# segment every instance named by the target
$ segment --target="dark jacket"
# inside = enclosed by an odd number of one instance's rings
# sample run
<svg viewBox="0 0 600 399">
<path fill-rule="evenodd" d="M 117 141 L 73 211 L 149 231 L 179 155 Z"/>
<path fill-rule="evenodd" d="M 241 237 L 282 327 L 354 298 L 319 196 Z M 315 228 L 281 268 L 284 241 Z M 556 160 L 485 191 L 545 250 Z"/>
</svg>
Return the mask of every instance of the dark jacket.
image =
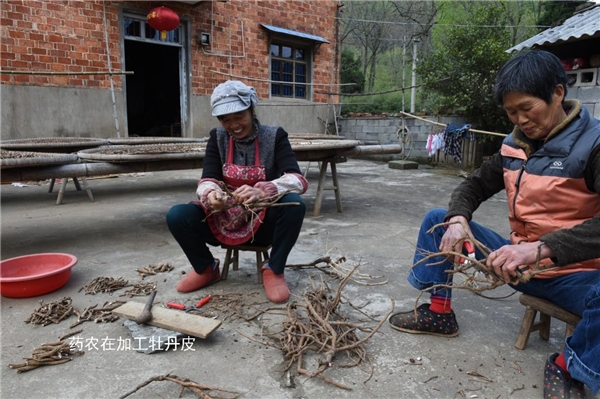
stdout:
<svg viewBox="0 0 600 399">
<path fill-rule="evenodd" d="M 600 145 L 597 144 L 600 133 L 600 124 L 598 120 L 590 117 L 587 110 L 575 111 L 580 108 L 579 102 L 565 102 L 576 109 L 567 118 L 570 122 L 548 137 L 544 143 L 539 143 L 529 140 L 517 127 L 505 141 L 505 145 L 513 145 L 517 148 L 521 148 L 529 160 L 533 156 L 539 156 L 545 150 L 544 146 L 551 146 L 553 141 L 564 138 L 563 134 L 568 134 L 574 131 L 590 144 L 589 157 L 581 171 L 586 187 L 581 189 L 600 196 Z M 446 219 L 460 214 L 470 220 L 474 212 L 480 204 L 505 188 L 506 181 L 504 176 L 505 168 L 511 162 L 499 152 L 491 160 L 486 162 L 455 189 L 452 195 Z M 557 266 L 564 266 L 592 259 L 600 258 L 600 215 L 597 214 L 587 220 L 571 227 L 560 228 L 539 237 L 540 241 L 545 242 L 556 256 L 552 259 Z M 576 197 L 556 198 L 556 201 L 578 201 Z M 548 191 L 548 195 L 553 195 L 552 191 Z M 549 213 L 548 218 L 555 216 Z M 571 129 L 576 125 L 578 129 Z"/>
</svg>

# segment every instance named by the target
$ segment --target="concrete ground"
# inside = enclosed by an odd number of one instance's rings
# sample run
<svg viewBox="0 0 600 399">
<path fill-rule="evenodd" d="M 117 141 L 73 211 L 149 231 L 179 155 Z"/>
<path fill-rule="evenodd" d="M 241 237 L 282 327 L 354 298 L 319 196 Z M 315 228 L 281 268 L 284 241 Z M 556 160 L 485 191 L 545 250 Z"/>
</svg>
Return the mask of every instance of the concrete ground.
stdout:
<svg viewBox="0 0 600 399">
<path fill-rule="evenodd" d="M 229 272 L 229 279 L 192 294 L 178 294 L 174 287 L 184 271 L 191 270 L 186 258 L 168 231 L 163 217 L 170 206 L 192 200 L 200 169 L 132 175 L 89 180 L 96 202 L 90 204 L 84 192 L 77 192 L 70 183 L 61 206 L 55 205 L 56 193 L 48 194 L 48 185 L 23 187 L 4 185 L 1 192 L 1 259 L 34 253 L 63 251 L 79 258 L 69 282 L 57 291 L 39 297 L 18 299 L 1 297 L 1 398 L 118 398 L 153 376 L 171 373 L 205 385 L 237 391 L 245 398 L 542 398 L 543 368 L 548 355 L 561 349 L 565 324 L 554 320 L 549 343 L 533 333 L 524 352 L 513 348 L 524 312 L 516 294 L 504 299 L 488 299 L 457 289 L 453 303 L 460 327 L 460 335 L 453 339 L 402 333 L 389 328 L 387 321 L 365 346 L 373 369 L 367 363 L 355 368 L 339 368 L 348 360 L 340 354 L 325 376 L 353 388 L 348 392 L 320 380 L 281 372 L 287 363 L 279 350 L 247 339 L 241 334 L 258 337 L 268 328 L 277 328 L 278 315 L 266 316 L 247 322 L 217 312 L 223 323 L 207 340 L 196 339 L 192 350 L 163 352 L 149 355 L 130 350 L 89 349 L 66 364 L 40 368 L 20 374 L 6 365 L 21 362 L 32 350 L 67 333 L 76 316 L 42 328 L 24 322 L 38 305 L 71 296 L 75 308 L 80 309 L 107 301 L 122 300 L 118 293 L 86 295 L 78 290 L 96 277 L 121 277 L 135 283 L 141 279 L 135 269 L 162 262 L 170 262 L 176 270 L 145 279 L 159 284 L 155 307 L 171 299 L 190 304 L 204 295 L 243 293 L 248 300 L 264 308 L 268 306 L 262 287 L 257 284 L 253 253 L 243 253 L 239 272 Z M 307 176 L 311 185 L 304 197 L 308 210 L 300 237 L 287 263 L 306 264 L 321 256 L 346 257 L 349 267 L 360 263 L 359 273 L 385 277 L 388 283 L 378 286 L 349 283 L 343 293 L 356 305 L 365 305 L 363 311 L 382 317 L 390 310 L 392 297 L 397 311 L 411 309 L 418 294 L 406 281 L 421 219 L 430 207 L 446 207 L 452 190 L 463 179 L 456 173 L 421 166 L 418 170 L 389 169 L 387 163 L 365 160 L 353 160 L 337 165 L 344 212 L 337 213 L 332 190 L 326 192 L 320 217 L 312 217 L 318 173 L 314 162 Z M 508 235 L 506 198 L 503 193 L 482 205 L 475 219 Z M 132 337 L 121 319 L 113 323 L 83 323 L 81 339 L 126 339 Z M 154 382 L 129 397 L 134 398 L 177 398 L 180 389 L 170 382 Z M 310 289 L 309 276 L 328 276 L 312 268 L 285 272 L 292 294 L 299 295 Z M 504 286 L 488 294 L 500 298 L 513 291 Z M 225 252 L 218 248 L 214 253 L 223 260 Z M 315 369 L 315 362 L 312 358 L 305 367 Z M 189 390 L 182 397 L 196 397 Z M 146 297 L 132 298 L 143 303 Z"/>
</svg>

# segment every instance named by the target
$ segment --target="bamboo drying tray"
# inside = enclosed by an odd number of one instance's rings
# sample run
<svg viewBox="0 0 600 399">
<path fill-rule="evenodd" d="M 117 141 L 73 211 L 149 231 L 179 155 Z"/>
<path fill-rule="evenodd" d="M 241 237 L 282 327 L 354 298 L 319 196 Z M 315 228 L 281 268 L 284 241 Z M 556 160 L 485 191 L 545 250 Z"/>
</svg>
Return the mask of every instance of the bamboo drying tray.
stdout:
<svg viewBox="0 0 600 399">
<path fill-rule="evenodd" d="M 330 150 L 349 149 L 359 145 L 361 143 L 356 140 L 305 140 L 295 139 L 290 141 L 293 151 L 301 151 L 324 150 Z"/>
<path fill-rule="evenodd" d="M 128 145 L 151 144 L 158 144 L 181 143 L 202 143 L 206 142 L 209 138 L 198 138 L 176 137 L 128 137 L 124 138 L 108 138 L 108 145 Z"/>
<path fill-rule="evenodd" d="M 288 136 L 290 141 L 295 140 L 343 140 L 344 136 L 333 135 L 313 133 L 289 133 Z"/>
<path fill-rule="evenodd" d="M 1 167 L 2 169 L 26 167 L 31 167 L 68 164 L 78 162 L 79 157 L 75 154 L 53 153 L 41 152 L 11 151 L 0 149 Z"/>
<path fill-rule="evenodd" d="M 82 150 L 77 153 L 81 160 L 101 162 L 128 162 L 151 161 L 174 160 L 197 159 L 203 159 L 205 154 L 206 143 L 197 143 L 185 143 L 126 145 L 111 145 L 90 149 Z"/>
<path fill-rule="evenodd" d="M 31 138 L 4 140 L 0 144 L 0 148 L 7 150 L 22 151 L 36 151 L 47 152 L 52 150 L 62 152 L 75 152 L 82 149 L 96 147 L 108 144 L 107 139 L 76 137 L 48 137 L 44 138 Z"/>
</svg>

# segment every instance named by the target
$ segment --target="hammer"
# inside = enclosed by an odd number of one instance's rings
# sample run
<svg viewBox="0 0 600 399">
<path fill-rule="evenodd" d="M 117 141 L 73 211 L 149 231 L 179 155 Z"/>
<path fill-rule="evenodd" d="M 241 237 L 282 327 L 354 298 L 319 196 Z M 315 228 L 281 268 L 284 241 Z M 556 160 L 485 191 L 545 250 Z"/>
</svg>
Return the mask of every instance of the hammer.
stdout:
<svg viewBox="0 0 600 399">
<path fill-rule="evenodd" d="M 153 303 L 155 297 L 157 292 L 155 289 L 150 295 L 141 313 L 134 321 L 138 324 L 145 324 L 152 320 L 152 315 L 151 310 Z"/>
</svg>

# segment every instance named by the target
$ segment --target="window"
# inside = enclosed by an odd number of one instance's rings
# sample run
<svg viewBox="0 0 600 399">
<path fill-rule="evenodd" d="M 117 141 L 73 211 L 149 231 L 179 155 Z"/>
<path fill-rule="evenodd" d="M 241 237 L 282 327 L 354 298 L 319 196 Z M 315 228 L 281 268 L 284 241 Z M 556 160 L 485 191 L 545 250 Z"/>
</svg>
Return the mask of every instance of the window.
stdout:
<svg viewBox="0 0 600 399">
<path fill-rule="evenodd" d="M 294 44 L 294 45 L 272 42 L 270 46 L 271 74 L 271 96 L 306 99 L 309 99 L 309 71 L 311 55 L 310 51 L 310 47 Z"/>
<path fill-rule="evenodd" d="M 146 21 L 138 17 L 131 15 L 125 15 L 123 20 L 124 36 L 128 39 L 138 39 L 152 41 L 158 41 L 162 43 L 180 44 L 180 27 L 177 28 L 171 31 L 167 31 L 166 40 L 162 41 L 160 38 L 160 32 L 151 27 Z"/>
</svg>

